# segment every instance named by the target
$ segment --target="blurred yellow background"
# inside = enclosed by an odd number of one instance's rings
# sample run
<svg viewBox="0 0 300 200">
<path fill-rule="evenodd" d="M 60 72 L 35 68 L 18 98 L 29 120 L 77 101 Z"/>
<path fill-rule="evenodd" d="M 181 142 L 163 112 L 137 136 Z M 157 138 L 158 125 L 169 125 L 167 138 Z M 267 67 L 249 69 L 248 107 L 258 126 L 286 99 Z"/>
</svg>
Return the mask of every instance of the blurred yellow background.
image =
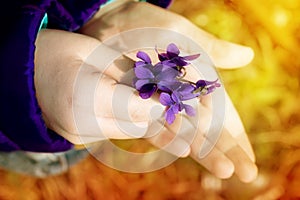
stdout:
<svg viewBox="0 0 300 200">
<path fill-rule="evenodd" d="M 299 102 L 300 58 L 300 0 L 267 0 L 263 1 L 255 0 L 208 0 L 175 0 L 169 9 L 188 18 L 198 26 L 222 39 L 252 47 L 255 52 L 254 60 L 248 65 L 242 68 L 233 70 L 219 70 L 220 75 L 227 90 L 238 110 L 251 140 L 257 159 L 259 174 L 257 180 L 249 184 L 242 183 L 234 177 L 227 180 L 220 180 L 215 178 L 192 160 L 188 158 L 178 160 L 166 168 L 154 172 L 143 174 L 127 174 L 109 168 L 90 157 L 75 166 L 66 174 L 45 179 L 38 179 L 0 170 L 0 199 L 6 200 L 25 199 L 31 200 L 38 199 L 123 199 L 149 199 L 153 200 L 190 199 L 215 199 L 242 200 L 253 199 L 257 200 L 294 199 L 300 199 L 300 106 Z"/>
<path fill-rule="evenodd" d="M 188 18 L 200 27 L 222 39 L 252 47 L 255 52 L 254 60 L 246 67 L 234 70 L 219 70 L 221 76 L 230 96 L 241 116 L 254 148 L 259 169 L 259 177 L 252 185 L 242 186 L 237 182 L 227 180 L 222 184 L 230 187 L 223 187 L 224 191 L 220 193 L 221 198 L 230 199 L 300 199 L 300 153 L 299 149 L 300 141 L 300 107 L 299 100 L 300 60 L 299 56 L 300 44 L 300 1 L 294 0 L 269 0 L 265 1 L 251 0 L 222 0 L 203 1 L 183 0 L 173 4 L 172 10 Z M 247 187 L 255 187 L 254 191 Z"/>
</svg>

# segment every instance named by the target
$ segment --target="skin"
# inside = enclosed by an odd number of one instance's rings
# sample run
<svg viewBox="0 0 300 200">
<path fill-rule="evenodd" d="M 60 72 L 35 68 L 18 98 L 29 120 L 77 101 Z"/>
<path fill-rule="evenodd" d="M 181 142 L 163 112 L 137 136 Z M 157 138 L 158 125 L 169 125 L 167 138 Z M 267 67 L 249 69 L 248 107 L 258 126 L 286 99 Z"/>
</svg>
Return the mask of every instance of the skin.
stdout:
<svg viewBox="0 0 300 200">
<path fill-rule="evenodd" d="M 199 115 L 196 122 L 182 114 L 176 118 L 175 122 L 171 125 L 154 120 L 149 114 L 153 107 L 158 108 L 158 113 L 163 113 L 164 109 L 157 100 L 158 96 L 145 100 L 140 98 L 134 88 L 124 82 L 124 73 L 132 68 L 133 60 L 130 54 L 117 58 L 105 71 L 98 65 L 106 58 L 100 56 L 93 58 L 88 58 L 104 40 L 117 33 L 135 28 L 148 27 L 158 27 L 177 31 L 194 39 L 208 54 L 215 65 L 219 68 L 233 69 L 247 65 L 253 58 L 253 51 L 247 47 L 221 40 L 200 29 L 183 17 L 164 9 L 145 3 L 129 2 L 120 5 L 116 4 L 101 10 L 78 33 L 74 33 L 58 30 L 43 29 L 38 35 L 36 43 L 35 68 L 35 85 L 39 104 L 41 108 L 46 125 L 70 141 L 75 144 L 86 144 L 108 139 L 123 139 L 144 138 L 159 148 L 164 148 L 166 144 L 170 143 L 166 151 L 180 157 L 190 156 L 216 176 L 223 179 L 228 178 L 235 174 L 242 182 L 251 182 L 257 177 L 257 168 L 255 164 L 255 156 L 241 120 L 228 95 L 225 90 L 226 109 L 224 125 L 219 138 L 211 151 L 203 157 L 199 157 L 199 151 L 205 141 L 211 143 L 215 142 L 206 135 L 212 118 L 211 94 L 197 101 L 193 101 L 193 105 Z M 116 112 L 116 108 L 112 103 L 117 94 L 125 98 L 130 96 L 127 105 L 129 116 L 124 116 L 121 111 Z M 142 129 L 132 129 L 130 133 L 120 127 L 121 122 L 124 127 L 134 124 Z M 193 73 L 192 69 L 186 73 L 193 75 L 186 77 L 190 80 L 199 80 L 197 73 Z M 150 133 L 157 122 L 161 125 L 160 131 L 155 134 Z M 95 128 L 94 118 L 104 134 L 99 134 L 99 129 Z M 95 101 L 88 101 L 87 97 L 91 92 Z M 191 132 L 196 134 L 191 142 L 188 136 Z M 108 47 L 103 47 L 105 52 L 115 52 Z M 184 133 L 180 127 L 187 127 Z M 79 132 L 79 127 L 83 127 Z"/>
</svg>

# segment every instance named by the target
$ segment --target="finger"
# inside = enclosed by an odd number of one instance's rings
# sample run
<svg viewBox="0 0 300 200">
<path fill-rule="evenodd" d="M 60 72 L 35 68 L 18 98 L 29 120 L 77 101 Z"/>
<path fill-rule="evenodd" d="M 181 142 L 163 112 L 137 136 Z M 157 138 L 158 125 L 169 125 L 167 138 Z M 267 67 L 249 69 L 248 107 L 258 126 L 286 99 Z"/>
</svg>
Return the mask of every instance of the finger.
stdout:
<svg viewBox="0 0 300 200">
<path fill-rule="evenodd" d="M 212 61 L 217 67 L 226 69 L 230 69 L 245 66 L 251 62 L 253 60 L 254 56 L 254 52 L 251 47 L 244 46 L 226 41 L 218 39 L 214 39 L 210 42 L 212 43 L 211 47 L 207 50 L 207 52 L 211 57 Z"/>
<path fill-rule="evenodd" d="M 228 131 L 237 142 L 239 145 L 247 154 L 252 161 L 255 162 L 255 155 L 252 147 L 244 127 L 240 117 L 232 102 L 229 97 L 227 92 L 225 92 L 226 107 L 225 114 L 225 126 Z"/>
<path fill-rule="evenodd" d="M 235 167 L 235 173 L 239 178 L 241 181 L 246 182 L 250 182 L 254 180 L 256 178 L 257 174 L 257 167 L 255 164 L 243 149 L 236 141 L 236 139 L 231 136 L 226 128 L 224 128 L 221 135 L 216 144 L 216 147 L 221 151 L 231 160 Z"/>
<path fill-rule="evenodd" d="M 245 130 L 244 126 L 238 113 L 228 95 L 226 91 L 225 92 L 225 102 L 226 100 L 225 107 L 225 112 L 224 125 L 228 131 L 237 142 L 239 145 L 247 154 L 252 161 L 255 162 L 255 155 L 252 146 Z M 200 101 L 202 105 L 203 105 L 210 110 L 213 110 L 212 97 L 211 95 L 205 95 L 207 96 L 201 98 Z"/>
<path fill-rule="evenodd" d="M 225 91 L 221 94 L 225 96 L 224 101 L 225 99 L 224 107 L 225 105 L 225 119 L 224 124 L 227 129 L 231 135 L 235 138 L 237 142 L 243 149 L 248 155 L 253 162 L 255 161 L 255 156 L 250 142 L 245 131 L 243 124 L 238 114 L 238 113 L 229 97 L 227 92 L 222 88 Z M 201 105 L 200 109 L 203 106 L 209 110 L 211 110 L 216 109 L 212 106 L 214 106 L 212 96 L 210 93 L 209 95 L 201 96 L 200 101 Z M 190 68 L 187 68 L 187 78 L 188 80 L 192 80 L 194 81 L 199 79 L 200 75 L 196 68 L 192 67 L 188 67 Z M 201 111 L 201 110 L 198 112 L 202 113 L 206 113 L 206 111 Z M 203 128 L 204 123 L 198 126 Z M 194 121 L 198 119 L 192 119 Z M 193 123 L 196 124 L 198 123 Z"/>
<path fill-rule="evenodd" d="M 217 120 L 211 118 L 211 112 L 206 108 L 199 105 L 198 114 L 200 116 L 197 120 L 197 124 L 195 127 L 195 122 L 192 122 L 193 118 L 182 117 L 182 124 L 175 123 L 167 127 L 174 132 L 174 129 L 178 129 L 178 126 L 185 126 L 185 133 L 178 135 L 183 138 L 188 138 L 191 145 L 191 156 L 198 162 L 206 167 L 210 171 L 215 174 L 219 177 L 228 177 L 233 168 L 236 174 L 242 181 L 247 182 L 254 180 L 257 174 L 257 167 L 251 159 L 236 140 L 226 129 L 227 128 L 220 129 L 220 134 L 218 134 L 218 137 L 211 137 L 211 134 L 217 134 L 211 132 L 210 128 L 212 120 Z M 216 164 L 218 157 L 220 160 L 220 164 Z M 190 135 L 194 136 L 192 143 L 190 139 L 193 137 Z M 211 130 L 219 130 L 214 128 Z"/>
<path fill-rule="evenodd" d="M 207 132 L 202 133 L 206 139 L 202 145 L 200 150 L 197 155 L 201 157 L 205 155 L 209 156 L 208 152 L 212 149 L 216 148 L 226 156 L 233 164 L 235 169 L 235 173 L 241 181 L 245 182 L 249 182 L 255 179 L 257 175 L 257 168 L 254 162 L 253 154 L 249 153 L 249 145 L 251 151 L 251 146 L 248 140 L 245 140 L 246 134 L 242 135 L 240 131 L 238 136 L 242 138 L 240 141 L 240 138 L 231 136 L 235 134 L 226 129 L 226 123 L 224 127 L 216 128 L 214 122 L 218 121 L 217 116 L 213 116 L 215 117 L 210 119 L 215 121 L 207 121 L 206 124 L 211 124 L 209 125 L 213 127 L 209 127 Z M 198 119 L 201 121 L 209 119 L 208 117 L 204 118 Z M 206 111 L 203 108 L 200 114 L 202 114 Z M 239 124 L 240 128 L 243 128 L 242 124 Z M 211 110 L 206 110 L 207 114 Z M 215 131 L 219 131 L 219 134 L 215 132 Z M 198 127 L 202 127 L 199 124 Z M 233 129 L 232 131 L 237 131 L 235 130 Z M 193 145 L 192 148 L 193 151 Z"/>
<path fill-rule="evenodd" d="M 67 131 L 59 126 L 56 130 L 63 136 L 68 139 L 71 143 L 79 145 L 84 144 L 89 144 L 100 141 L 104 140 L 113 139 L 132 139 L 134 135 L 134 137 L 139 137 L 140 135 L 144 135 L 147 129 L 147 124 L 143 122 L 139 122 L 135 123 L 136 128 L 134 129 L 131 128 L 129 133 L 127 128 L 123 127 L 132 127 L 132 122 L 125 121 L 108 118 L 95 118 L 94 114 L 90 113 L 85 113 L 87 114 L 82 116 L 84 120 L 80 120 L 76 119 L 76 128 L 73 132 Z"/>
<path fill-rule="evenodd" d="M 183 34 L 188 35 L 197 43 L 200 45 L 209 56 L 216 67 L 220 68 L 229 69 L 238 68 L 244 66 L 248 64 L 253 60 L 254 56 L 254 52 L 252 48 L 220 39 L 213 35 L 201 29 L 194 24 L 188 20 L 184 19 L 180 25 L 185 28 L 180 30 Z"/>
<path fill-rule="evenodd" d="M 236 175 L 244 182 L 249 182 L 255 179 L 257 175 L 257 168 L 255 164 L 255 160 L 252 148 L 245 132 L 241 132 L 243 128 L 242 122 L 237 120 L 240 118 L 236 118 L 235 121 L 230 121 L 225 119 L 225 126 L 219 130 L 220 134 L 213 133 L 214 131 L 219 129 L 217 128 L 207 129 L 210 131 L 205 133 L 206 141 L 202 145 L 203 148 L 199 151 L 201 155 L 201 152 L 209 151 L 214 145 L 220 151 L 224 153 L 227 158 L 231 160 L 234 166 Z M 210 120 L 216 121 L 217 116 Z M 210 112 L 209 108 L 206 112 Z M 227 115 L 228 111 L 226 113 L 226 118 L 228 117 Z M 206 111 L 203 109 L 202 113 Z M 227 127 L 232 128 L 228 130 Z M 201 117 L 200 120 L 204 121 Z M 236 114 L 235 117 L 239 117 Z M 210 124 L 212 123 L 206 122 Z M 217 137 L 213 136 L 216 135 Z"/>
<path fill-rule="evenodd" d="M 176 30 L 186 35 L 191 37 L 195 42 L 199 44 L 210 57 L 212 61 L 217 67 L 227 69 L 236 68 L 244 66 L 248 64 L 252 61 L 254 56 L 254 52 L 252 48 L 242 45 L 234 43 L 220 39 L 213 35 L 201 29 L 193 23 L 187 19 L 186 19 L 178 15 L 173 17 L 180 19 L 174 28 Z"/>
<path fill-rule="evenodd" d="M 218 177 L 223 178 L 227 178 L 234 172 L 242 182 L 251 182 L 256 178 L 257 174 L 257 167 L 255 164 L 241 147 L 229 133 L 225 128 L 220 135 L 217 142 L 212 141 L 211 142 L 209 138 L 205 137 L 201 134 L 201 136 L 197 136 L 193 142 L 192 147 L 192 151 L 191 156 L 198 162 L 204 166 L 210 171 Z M 208 152 L 207 152 L 205 157 L 199 157 L 199 152 L 203 151 L 207 151 L 205 149 L 208 142 L 210 144 L 207 146 L 215 146 L 215 148 L 208 148 Z"/>
<path fill-rule="evenodd" d="M 235 168 L 235 173 L 242 182 L 248 183 L 253 181 L 256 179 L 258 172 L 257 166 L 250 160 L 248 155 L 240 148 L 241 147 L 237 145 L 235 146 L 226 152 L 226 156 L 229 157 L 234 164 Z"/>
<path fill-rule="evenodd" d="M 219 149 L 215 147 L 213 148 L 206 148 L 209 150 L 202 150 L 206 147 L 202 146 L 208 143 L 210 147 L 215 145 L 215 143 L 211 142 L 204 136 L 204 132 L 197 130 L 197 134 L 193 141 L 191 145 L 191 152 L 190 156 L 197 162 L 200 164 L 217 177 L 223 179 L 224 179 L 228 178 L 232 176 L 235 170 L 235 167 L 233 162 Z M 202 151 L 206 152 L 204 156 L 200 156 L 200 152 L 204 152 Z M 185 136 L 181 136 L 184 137 L 185 139 Z"/>
<path fill-rule="evenodd" d="M 215 148 L 211 150 L 207 156 L 203 158 L 199 158 L 196 154 L 192 153 L 191 156 L 194 160 L 204 167 L 211 173 L 217 177 L 222 179 L 226 179 L 229 178 L 233 175 L 235 168 L 235 167 L 230 159 L 228 159 L 226 155 L 218 149 L 216 148 Z"/>
<path fill-rule="evenodd" d="M 226 103 L 224 104 L 225 106 L 225 116 L 224 125 L 228 131 L 237 142 L 240 146 L 247 154 L 252 161 L 255 162 L 255 155 L 249 139 L 246 132 L 244 128 L 244 126 L 238 113 L 229 97 L 227 92 L 224 90 L 225 99 Z M 211 95 L 207 95 L 202 97 L 201 96 L 200 103 L 209 110 L 213 110 L 212 97 Z"/>
<path fill-rule="evenodd" d="M 148 131 L 145 137 L 149 142 L 160 149 L 162 149 L 178 157 L 185 157 L 189 155 L 190 153 L 190 144 L 185 140 L 180 137 L 179 137 L 174 133 L 171 130 L 167 129 L 163 122 L 160 120 L 158 120 L 154 122 L 149 126 Z"/>
<path fill-rule="evenodd" d="M 191 122 L 191 118 L 182 115 L 181 117 L 177 117 L 172 125 L 167 126 L 169 130 L 176 134 L 180 137 L 187 141 L 191 146 L 191 151 L 190 155 L 193 159 L 204 167 L 218 178 L 228 178 L 233 175 L 234 169 L 234 165 L 232 161 L 221 151 L 217 148 L 212 148 L 208 153 L 207 151 L 206 156 L 200 158 L 198 153 L 202 150 L 204 142 L 208 139 L 204 137 L 205 130 L 207 126 L 202 126 L 197 129 L 195 127 Z M 208 121 L 208 119 L 201 118 L 201 121 Z"/>
</svg>

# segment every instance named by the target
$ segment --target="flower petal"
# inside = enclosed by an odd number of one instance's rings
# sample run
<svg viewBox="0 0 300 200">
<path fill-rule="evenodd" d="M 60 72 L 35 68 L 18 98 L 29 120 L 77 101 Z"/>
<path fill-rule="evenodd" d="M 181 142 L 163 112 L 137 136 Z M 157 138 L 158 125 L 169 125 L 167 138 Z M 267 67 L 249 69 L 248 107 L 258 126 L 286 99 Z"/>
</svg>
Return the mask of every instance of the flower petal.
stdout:
<svg viewBox="0 0 300 200">
<path fill-rule="evenodd" d="M 177 66 L 178 65 L 171 60 L 165 60 L 161 62 L 163 65 L 170 67 L 172 67 L 172 68 Z"/>
<path fill-rule="evenodd" d="M 187 62 L 181 57 L 174 57 L 172 60 L 172 62 L 176 64 L 176 66 L 185 66 L 191 64 Z"/>
<path fill-rule="evenodd" d="M 136 61 L 134 65 L 134 67 L 141 67 L 147 64 L 143 61 Z"/>
<path fill-rule="evenodd" d="M 196 110 L 191 106 L 187 104 L 184 104 L 184 108 L 186 113 L 190 116 L 195 116 L 196 114 Z"/>
<path fill-rule="evenodd" d="M 180 52 L 178 48 L 174 43 L 170 43 L 167 47 L 167 54 L 169 57 L 170 58 L 176 57 L 178 56 Z"/>
<path fill-rule="evenodd" d="M 155 47 L 155 50 L 157 54 L 160 61 L 163 61 L 168 59 L 168 55 L 165 53 L 159 53 L 157 47 Z"/>
<path fill-rule="evenodd" d="M 163 65 L 164 64 L 158 63 L 153 66 L 153 70 L 152 70 L 154 75 L 156 75 L 160 73 L 165 69 L 163 68 L 167 68 Z"/>
<path fill-rule="evenodd" d="M 171 68 L 169 68 L 165 70 L 157 75 L 156 78 L 159 81 L 171 81 L 175 80 L 175 78 L 179 75 L 179 71 L 175 70 L 177 69 Z"/>
<path fill-rule="evenodd" d="M 181 97 L 181 101 L 184 101 L 192 99 L 197 97 L 201 94 L 197 93 L 196 93 L 190 92 L 192 93 L 187 93 Z"/>
<path fill-rule="evenodd" d="M 185 94 L 193 92 L 195 88 L 194 86 L 188 83 L 183 83 L 178 90 L 180 93 L 184 95 Z"/>
<path fill-rule="evenodd" d="M 173 93 L 171 95 L 172 100 L 177 104 L 180 104 L 181 102 L 181 100 L 179 96 L 180 94 L 177 93 L 179 92 L 173 91 Z"/>
<path fill-rule="evenodd" d="M 221 86 L 219 85 L 221 84 L 217 83 L 218 79 L 217 79 L 214 81 L 201 80 L 203 79 L 199 80 L 196 82 L 196 87 L 198 88 L 208 86 L 213 84 L 217 87 Z"/>
<path fill-rule="evenodd" d="M 134 83 L 135 88 L 138 90 L 139 90 L 145 85 L 150 83 L 149 80 L 150 79 L 137 79 Z"/>
<path fill-rule="evenodd" d="M 213 85 L 212 85 L 208 87 L 207 88 L 207 94 L 212 93 L 216 88 L 217 87 L 221 86 L 219 84 L 215 84 Z"/>
<path fill-rule="evenodd" d="M 173 110 L 171 106 L 166 112 L 165 114 L 165 118 L 168 124 L 172 124 L 174 122 L 175 118 L 175 112 L 174 114 Z"/>
<path fill-rule="evenodd" d="M 192 55 L 181 57 L 185 60 L 189 60 L 189 61 L 197 59 L 200 55 L 201 54 L 195 54 L 193 55 Z"/>
<path fill-rule="evenodd" d="M 197 94 L 194 93 L 195 89 L 196 89 L 195 86 L 191 85 L 193 84 L 186 83 L 177 91 L 180 93 L 181 99 L 182 101 L 191 99 L 197 97 Z"/>
<path fill-rule="evenodd" d="M 205 87 L 207 85 L 207 81 L 200 79 L 202 80 L 198 80 L 196 83 L 196 87 L 199 88 Z"/>
<path fill-rule="evenodd" d="M 157 84 L 157 85 L 160 91 L 161 90 L 163 92 L 165 92 L 170 93 L 174 91 L 174 87 L 175 89 L 180 82 L 177 80 L 173 80 L 171 81 L 159 81 Z"/>
<path fill-rule="evenodd" d="M 144 61 L 145 63 L 150 64 L 151 64 L 151 60 L 148 54 L 142 51 L 138 51 L 136 55 L 136 57 L 137 57 Z"/>
<path fill-rule="evenodd" d="M 174 114 L 175 114 L 179 113 L 180 109 L 180 105 L 178 104 L 174 104 L 176 105 L 172 105 L 171 108 Z"/>
<path fill-rule="evenodd" d="M 159 100 L 161 104 L 165 106 L 169 106 L 173 104 L 173 102 L 169 94 L 164 92 L 162 92 L 159 97 Z"/>
<path fill-rule="evenodd" d="M 151 97 L 156 91 L 157 90 L 157 86 L 154 84 L 147 84 L 142 87 L 141 88 L 139 91 L 139 96 L 144 99 L 147 99 Z"/>
<path fill-rule="evenodd" d="M 148 79 L 146 78 L 150 79 L 155 77 L 154 76 L 152 72 L 149 68 L 145 67 L 148 65 L 136 67 L 135 66 L 134 70 L 136 77 L 142 79 Z"/>
</svg>

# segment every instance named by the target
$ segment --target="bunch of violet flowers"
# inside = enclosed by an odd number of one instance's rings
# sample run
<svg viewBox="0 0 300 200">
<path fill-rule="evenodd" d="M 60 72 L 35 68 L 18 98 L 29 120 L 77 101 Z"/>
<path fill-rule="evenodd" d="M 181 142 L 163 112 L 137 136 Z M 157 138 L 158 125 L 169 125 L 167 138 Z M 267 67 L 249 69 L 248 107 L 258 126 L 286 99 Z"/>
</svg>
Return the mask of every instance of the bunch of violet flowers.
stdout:
<svg viewBox="0 0 300 200">
<path fill-rule="evenodd" d="M 150 98 L 154 93 L 158 93 L 160 103 L 166 107 L 165 118 L 169 125 L 175 121 L 176 114 L 184 110 L 189 116 L 194 116 L 196 113 L 195 109 L 190 105 L 188 105 L 185 101 L 198 97 L 202 95 L 206 95 L 214 91 L 219 86 L 218 79 L 214 81 L 209 81 L 201 79 L 194 83 L 183 79 L 185 75 L 185 67 L 190 65 L 190 61 L 197 59 L 201 54 L 197 54 L 185 56 L 180 56 L 180 50 L 174 43 L 170 43 L 167 47 L 166 52 L 160 53 L 155 49 L 158 55 L 159 63 L 153 64 L 148 54 L 142 51 L 138 51 L 136 55 L 139 60 L 134 63 L 134 70 L 135 76 L 133 80 L 133 85 L 138 92 L 140 97 L 144 99 Z"/>
</svg>

